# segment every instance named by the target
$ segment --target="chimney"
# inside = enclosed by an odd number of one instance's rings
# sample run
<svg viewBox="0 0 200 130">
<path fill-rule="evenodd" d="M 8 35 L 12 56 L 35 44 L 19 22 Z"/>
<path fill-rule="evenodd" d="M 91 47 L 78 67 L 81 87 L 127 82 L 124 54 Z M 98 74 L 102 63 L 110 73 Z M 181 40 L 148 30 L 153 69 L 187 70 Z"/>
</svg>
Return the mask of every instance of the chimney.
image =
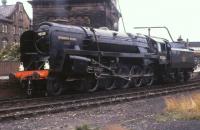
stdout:
<svg viewBox="0 0 200 130">
<path fill-rule="evenodd" d="M 177 40 L 178 42 L 182 42 L 183 40 L 181 34 Z"/>
<path fill-rule="evenodd" d="M 7 2 L 7 0 L 1 0 L 3 6 L 6 6 Z"/>
</svg>

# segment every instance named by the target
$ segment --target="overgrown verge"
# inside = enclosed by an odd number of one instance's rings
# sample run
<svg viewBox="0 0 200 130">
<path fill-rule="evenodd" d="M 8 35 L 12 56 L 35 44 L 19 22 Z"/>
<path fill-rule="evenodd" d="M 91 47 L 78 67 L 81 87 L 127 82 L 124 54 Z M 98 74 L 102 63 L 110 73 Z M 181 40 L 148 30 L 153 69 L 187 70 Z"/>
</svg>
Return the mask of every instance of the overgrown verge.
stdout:
<svg viewBox="0 0 200 130">
<path fill-rule="evenodd" d="M 165 103 L 166 105 L 165 112 L 157 117 L 158 121 L 163 121 L 180 120 L 200 120 L 200 92 L 198 93 L 193 93 L 190 95 L 183 95 L 179 97 L 169 97 L 165 98 Z"/>
</svg>

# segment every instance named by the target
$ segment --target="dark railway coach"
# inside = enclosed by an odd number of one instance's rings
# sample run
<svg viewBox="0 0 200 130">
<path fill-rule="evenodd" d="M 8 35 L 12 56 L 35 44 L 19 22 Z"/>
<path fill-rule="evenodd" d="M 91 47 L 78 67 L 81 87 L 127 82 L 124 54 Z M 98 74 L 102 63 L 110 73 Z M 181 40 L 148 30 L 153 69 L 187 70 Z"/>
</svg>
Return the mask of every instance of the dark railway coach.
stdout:
<svg viewBox="0 0 200 130">
<path fill-rule="evenodd" d="M 183 43 L 170 43 L 166 40 L 158 40 L 149 36 L 135 35 L 129 33 L 125 34 L 109 30 L 105 28 L 97 29 L 84 27 L 64 25 L 46 22 L 41 24 L 39 28 L 36 32 L 32 31 L 28 31 L 23 33 L 20 44 L 21 50 L 21 63 L 18 72 L 14 74 L 15 78 L 19 79 L 23 87 L 27 89 L 27 94 L 31 95 L 33 90 L 34 90 L 40 86 L 46 86 L 45 88 L 50 95 L 60 95 L 64 87 L 76 87 L 80 90 L 91 92 L 98 90 L 99 88 L 109 90 L 117 88 L 121 88 L 121 89 L 130 87 L 151 86 L 154 81 L 161 81 L 167 78 L 173 79 L 177 81 L 186 81 L 190 78 L 190 74 L 193 70 L 194 66 L 194 58 L 193 51 L 189 50 Z"/>
</svg>

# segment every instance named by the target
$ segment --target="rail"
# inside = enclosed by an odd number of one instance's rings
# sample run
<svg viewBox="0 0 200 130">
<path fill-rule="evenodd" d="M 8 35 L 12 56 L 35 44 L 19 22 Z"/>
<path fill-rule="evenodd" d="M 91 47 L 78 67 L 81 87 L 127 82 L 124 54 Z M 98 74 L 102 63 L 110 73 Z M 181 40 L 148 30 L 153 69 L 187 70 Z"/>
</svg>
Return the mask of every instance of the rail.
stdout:
<svg viewBox="0 0 200 130">
<path fill-rule="evenodd" d="M 0 121 L 3 121 L 15 119 L 19 119 L 25 117 L 29 117 L 50 113 L 55 113 L 73 110 L 77 110 L 78 109 L 92 107 L 102 105 L 108 105 L 112 103 L 117 103 L 131 101 L 140 99 L 145 98 L 149 98 L 159 96 L 164 96 L 164 95 L 193 90 L 198 89 L 200 89 L 200 81 L 197 82 L 196 82 L 185 84 L 175 85 L 177 86 L 163 88 L 149 89 L 144 90 L 119 93 L 115 94 L 115 93 L 104 95 L 100 95 L 96 96 L 88 97 L 73 99 L 66 100 L 66 98 L 61 98 L 55 102 L 51 102 L 51 100 L 46 100 L 47 102 L 40 103 L 36 102 L 40 99 L 34 100 L 36 101 L 33 100 L 32 104 L 27 105 L 25 104 L 20 106 L 24 106 L 22 107 L 17 107 L 13 105 L 11 108 L 4 108 L 0 109 Z"/>
</svg>

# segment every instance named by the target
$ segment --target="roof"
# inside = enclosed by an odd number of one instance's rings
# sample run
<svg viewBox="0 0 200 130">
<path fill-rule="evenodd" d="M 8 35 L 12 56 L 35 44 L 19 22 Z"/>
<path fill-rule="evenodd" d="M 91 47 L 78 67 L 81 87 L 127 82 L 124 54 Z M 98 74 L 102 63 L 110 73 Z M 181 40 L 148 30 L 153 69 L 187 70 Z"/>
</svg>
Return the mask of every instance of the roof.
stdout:
<svg viewBox="0 0 200 130">
<path fill-rule="evenodd" d="M 189 46 L 192 47 L 200 47 L 200 42 L 189 42 Z"/>
<path fill-rule="evenodd" d="M 15 11 L 16 5 L 2 5 L 4 6 L 0 6 L 0 15 L 5 16 L 3 17 L 8 17 Z"/>
<path fill-rule="evenodd" d="M 9 19 L 8 19 L 1 14 L 0 15 L 0 20 L 8 22 L 13 22 Z"/>
<path fill-rule="evenodd" d="M 101 2 L 105 2 L 103 1 L 108 2 L 112 0 L 28 0 L 28 2 L 32 4 L 41 3 L 46 4 L 44 3 L 53 2 L 58 4 L 67 3 L 65 2 L 74 3 L 86 3 L 91 2 L 92 3 Z"/>
</svg>

